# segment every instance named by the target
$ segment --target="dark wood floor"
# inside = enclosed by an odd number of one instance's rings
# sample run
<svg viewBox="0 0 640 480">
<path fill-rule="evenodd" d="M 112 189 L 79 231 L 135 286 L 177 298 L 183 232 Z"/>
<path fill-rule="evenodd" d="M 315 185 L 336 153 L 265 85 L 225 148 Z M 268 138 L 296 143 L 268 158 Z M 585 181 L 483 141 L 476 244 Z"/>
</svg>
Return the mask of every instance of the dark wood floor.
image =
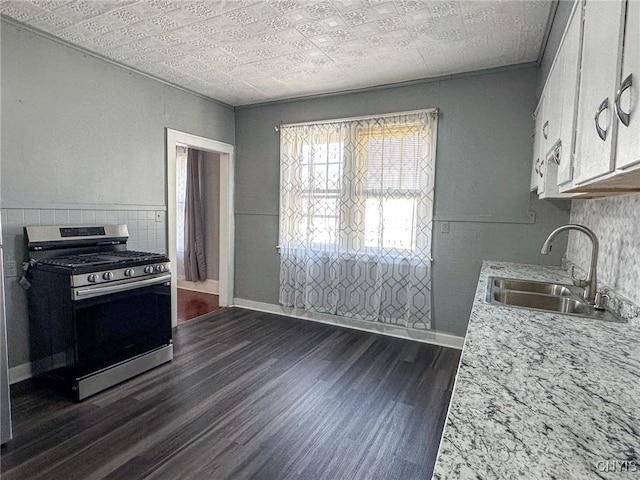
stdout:
<svg viewBox="0 0 640 480">
<path fill-rule="evenodd" d="M 174 332 L 175 360 L 77 404 L 29 380 L 12 386 L 14 440 L 2 448 L 1 465 L 2 480 L 23 479 L 196 479 L 216 480 L 229 479 L 373 479 L 430 480 L 459 356 L 455 350 L 231 307 L 179 326 Z"/>
<path fill-rule="evenodd" d="M 218 295 L 210 294 L 178 288 L 177 293 L 178 304 L 177 309 L 177 323 L 179 324 L 220 309 Z"/>
</svg>

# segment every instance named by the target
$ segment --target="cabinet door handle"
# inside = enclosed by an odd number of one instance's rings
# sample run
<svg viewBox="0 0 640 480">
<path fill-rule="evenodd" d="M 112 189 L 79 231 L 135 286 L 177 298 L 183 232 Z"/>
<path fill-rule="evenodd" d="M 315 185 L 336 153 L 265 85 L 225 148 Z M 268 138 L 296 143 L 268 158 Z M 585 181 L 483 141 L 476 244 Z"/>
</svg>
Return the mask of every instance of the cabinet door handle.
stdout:
<svg viewBox="0 0 640 480">
<path fill-rule="evenodd" d="M 600 138 L 606 142 L 607 130 L 600 127 L 599 120 L 601 113 L 605 110 L 609 108 L 609 101 L 608 96 L 599 106 L 594 117 L 595 127 L 597 133 Z"/>
<path fill-rule="evenodd" d="M 561 158 L 561 154 L 562 146 L 560 142 L 555 148 L 553 152 L 553 160 L 557 163 L 555 164 L 560 165 Z"/>
<path fill-rule="evenodd" d="M 543 126 L 542 131 L 543 135 L 546 141 L 547 138 L 548 140 L 548 127 L 549 121 L 546 121 Z"/>
<path fill-rule="evenodd" d="M 620 104 L 620 100 L 622 93 L 632 86 L 632 74 L 629 74 L 627 78 L 623 81 L 619 89 L 617 90 L 615 98 L 615 109 L 618 117 L 623 124 L 628 127 L 630 120 L 630 112 L 624 112 Z"/>
</svg>

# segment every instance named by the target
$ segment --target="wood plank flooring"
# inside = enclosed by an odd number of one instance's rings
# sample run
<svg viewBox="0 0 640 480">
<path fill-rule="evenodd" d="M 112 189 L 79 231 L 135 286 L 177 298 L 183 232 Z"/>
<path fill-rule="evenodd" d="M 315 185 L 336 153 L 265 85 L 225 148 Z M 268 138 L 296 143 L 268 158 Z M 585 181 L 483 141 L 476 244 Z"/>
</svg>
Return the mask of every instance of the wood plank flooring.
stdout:
<svg viewBox="0 0 640 480">
<path fill-rule="evenodd" d="M 193 319 L 220 309 L 219 302 L 219 296 L 180 288 L 177 288 L 177 323 L 180 324 Z"/>
<path fill-rule="evenodd" d="M 77 404 L 29 380 L 12 386 L 14 439 L 2 448 L 0 466 L 3 480 L 74 479 L 188 479 L 192 480 L 261 479 L 341 480 L 346 479 L 430 479 L 459 358 L 460 351 L 326 325 L 230 307 L 179 326 L 174 330 L 175 360 Z"/>
</svg>

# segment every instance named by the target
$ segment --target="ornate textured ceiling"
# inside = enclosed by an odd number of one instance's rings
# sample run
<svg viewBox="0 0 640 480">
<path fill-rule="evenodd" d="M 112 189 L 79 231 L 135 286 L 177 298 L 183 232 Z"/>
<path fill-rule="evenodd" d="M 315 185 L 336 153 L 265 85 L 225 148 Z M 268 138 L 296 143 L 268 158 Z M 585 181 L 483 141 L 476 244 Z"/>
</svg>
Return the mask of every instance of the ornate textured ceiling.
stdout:
<svg viewBox="0 0 640 480">
<path fill-rule="evenodd" d="M 2 0 L 0 10 L 3 15 L 127 66 L 185 88 L 232 105 L 239 105 L 399 82 L 528 62 L 537 60 L 553 3 L 549 1 L 507 1 L 469 0 L 447 1 L 405 0 L 270 0 L 266 1 L 88 0 Z"/>
</svg>

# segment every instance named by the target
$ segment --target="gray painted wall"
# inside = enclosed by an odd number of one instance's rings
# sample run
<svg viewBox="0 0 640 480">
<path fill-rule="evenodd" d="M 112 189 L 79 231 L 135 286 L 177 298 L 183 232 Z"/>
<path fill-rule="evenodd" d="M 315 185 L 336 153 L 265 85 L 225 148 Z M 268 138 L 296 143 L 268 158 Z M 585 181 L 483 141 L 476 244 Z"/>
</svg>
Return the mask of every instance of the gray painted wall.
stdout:
<svg viewBox="0 0 640 480">
<path fill-rule="evenodd" d="M 20 223 L 54 223 L 58 213 L 66 214 L 67 222 L 75 223 L 96 221 L 98 213 L 106 218 L 118 210 L 112 220 L 125 223 L 135 215 L 139 244 L 165 246 L 156 238 L 155 217 L 141 219 L 147 210 L 166 210 L 165 163 L 165 128 L 170 128 L 234 144 L 234 113 L 232 109 L 172 87 L 104 61 L 3 21 L 1 27 L 2 179 L 1 188 L 5 241 L 8 245 L 5 261 L 22 260 Z M 9 364 L 15 366 L 29 362 L 28 325 L 25 294 L 14 278 L 8 278 L 6 284 L 8 316 Z M 154 229 L 142 229 L 152 222 Z M 19 213 L 20 219 L 12 218 L 15 213 Z"/>
<path fill-rule="evenodd" d="M 184 92 L 3 22 L 1 32 L 2 88 L 2 155 L 3 159 L 2 194 L 3 207 L 54 206 L 58 204 L 110 204 L 165 205 L 165 127 L 170 128 L 234 144 L 234 114 L 232 109 Z"/>
<path fill-rule="evenodd" d="M 203 184 L 203 204 L 205 227 L 205 256 L 207 264 L 207 278 L 213 280 L 219 280 L 219 263 L 220 209 L 220 155 L 210 152 L 204 152 Z"/>
<path fill-rule="evenodd" d="M 539 201 L 528 193 L 532 148 L 533 116 L 538 78 L 538 67 L 528 67 L 450 78 L 403 86 L 236 109 L 236 238 L 235 295 L 240 298 L 278 304 L 279 258 L 275 249 L 278 239 L 279 170 L 279 135 L 273 128 L 279 124 L 405 111 L 433 107 L 440 108 L 437 149 L 434 256 L 434 301 L 436 329 L 461 335 L 465 333 L 481 263 L 485 259 L 551 264 L 560 264 L 560 254 L 546 257 L 539 254 L 541 244 L 552 229 L 568 221 L 568 202 Z M 443 222 L 450 222 L 450 233 L 440 233 Z M 530 223 L 529 211 L 535 212 L 535 223 Z"/>
</svg>

